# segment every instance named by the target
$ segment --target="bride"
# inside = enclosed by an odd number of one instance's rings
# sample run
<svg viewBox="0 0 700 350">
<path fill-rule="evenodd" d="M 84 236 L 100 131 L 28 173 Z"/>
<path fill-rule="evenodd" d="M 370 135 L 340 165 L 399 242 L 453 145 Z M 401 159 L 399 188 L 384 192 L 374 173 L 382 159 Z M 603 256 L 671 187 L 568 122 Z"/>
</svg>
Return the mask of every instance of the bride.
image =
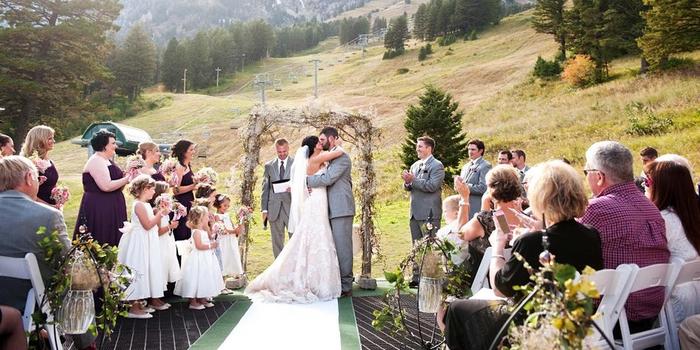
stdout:
<svg viewBox="0 0 700 350">
<path fill-rule="evenodd" d="M 295 156 L 291 176 L 291 192 L 292 200 L 290 209 L 289 230 L 293 235 L 271 266 L 249 284 L 244 293 L 254 301 L 289 303 L 310 303 L 338 298 L 341 293 L 340 275 L 337 257 L 328 216 L 328 201 L 325 187 L 312 188 L 309 192 L 306 183 L 306 177 L 312 175 L 325 172 L 325 163 L 344 154 L 342 150 L 325 151 L 317 136 L 307 136 Z"/>
</svg>

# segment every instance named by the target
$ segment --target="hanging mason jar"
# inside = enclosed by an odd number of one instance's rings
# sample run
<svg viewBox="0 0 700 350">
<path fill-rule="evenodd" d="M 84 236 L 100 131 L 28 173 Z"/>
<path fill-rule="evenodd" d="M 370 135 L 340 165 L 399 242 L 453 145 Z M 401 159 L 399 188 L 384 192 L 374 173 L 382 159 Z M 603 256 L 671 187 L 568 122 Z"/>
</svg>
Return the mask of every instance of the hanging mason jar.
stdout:
<svg viewBox="0 0 700 350">
<path fill-rule="evenodd" d="M 69 258 L 67 271 L 71 278 L 71 290 L 86 290 L 90 291 L 99 287 L 100 287 L 100 279 L 94 261 L 90 256 L 77 248 Z"/>
<path fill-rule="evenodd" d="M 58 313 L 58 321 L 63 331 L 67 334 L 83 334 L 87 332 L 89 326 L 92 324 L 95 317 L 95 310 L 92 290 L 69 290 L 64 299 L 61 307 Z"/>
<path fill-rule="evenodd" d="M 419 284 L 419 306 L 419 311 L 426 313 L 437 313 L 441 303 L 442 289 L 442 280 L 440 279 L 428 277 L 421 277 Z"/>
</svg>

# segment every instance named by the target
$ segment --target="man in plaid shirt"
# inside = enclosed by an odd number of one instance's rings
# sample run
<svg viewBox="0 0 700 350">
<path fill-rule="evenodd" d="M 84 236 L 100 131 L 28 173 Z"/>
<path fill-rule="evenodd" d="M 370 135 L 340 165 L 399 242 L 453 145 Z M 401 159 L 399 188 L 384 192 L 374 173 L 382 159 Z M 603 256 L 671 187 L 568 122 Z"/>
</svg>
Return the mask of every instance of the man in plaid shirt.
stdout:
<svg viewBox="0 0 700 350">
<path fill-rule="evenodd" d="M 634 182 L 632 153 L 622 144 L 612 141 L 602 141 L 592 145 L 586 153 L 586 162 L 584 173 L 595 197 L 590 200 L 588 208 L 580 221 L 594 227 L 599 231 L 602 245 L 604 268 L 614 269 L 621 264 L 636 264 L 640 267 L 669 262 L 670 255 L 667 245 L 664 221 L 659 211 L 636 187 Z M 625 308 L 631 331 L 636 332 L 651 328 L 662 307 L 664 296 L 664 288 L 658 287 L 644 290 L 631 294 L 628 299 Z"/>
</svg>

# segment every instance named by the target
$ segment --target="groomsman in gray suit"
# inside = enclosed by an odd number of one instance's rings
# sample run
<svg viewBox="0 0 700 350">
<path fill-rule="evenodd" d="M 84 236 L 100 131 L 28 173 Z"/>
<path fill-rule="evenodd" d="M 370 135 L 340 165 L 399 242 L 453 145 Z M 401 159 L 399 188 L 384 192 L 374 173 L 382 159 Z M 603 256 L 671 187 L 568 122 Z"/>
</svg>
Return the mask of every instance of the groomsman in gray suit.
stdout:
<svg viewBox="0 0 700 350">
<path fill-rule="evenodd" d="M 341 279 L 341 296 L 351 296 L 353 279 L 352 270 L 353 263 L 352 246 L 352 236 L 353 220 L 355 213 L 355 204 L 353 195 L 351 173 L 352 166 L 350 156 L 346 153 L 330 162 L 325 173 L 307 177 L 307 183 L 309 187 L 326 187 L 327 191 L 330 223 L 338 259 Z M 323 146 L 324 150 L 332 150 L 336 148 L 340 136 L 336 128 L 326 126 L 319 135 L 319 141 Z"/>
<path fill-rule="evenodd" d="M 482 140 L 477 139 L 473 139 L 468 142 L 468 150 L 470 161 L 462 169 L 460 175 L 470 190 L 469 203 L 470 207 L 469 212 L 469 220 L 473 215 L 481 210 L 481 205 L 482 195 L 486 192 L 487 188 L 485 177 L 488 172 L 492 167 L 490 163 L 483 158 L 485 146 Z"/>
<path fill-rule="evenodd" d="M 285 239 L 284 232 L 288 227 L 291 198 L 290 192 L 275 193 L 273 189 L 273 183 L 289 179 L 293 162 L 293 158 L 289 156 L 289 146 L 288 141 L 282 138 L 275 141 L 275 146 L 278 157 L 266 163 L 264 169 L 262 188 L 261 203 L 263 222 L 269 222 L 271 234 L 273 252 L 275 259 L 283 248 Z M 290 239 L 293 232 L 288 232 Z"/>
<path fill-rule="evenodd" d="M 39 247 L 39 241 L 43 236 L 37 235 L 37 231 L 42 227 L 49 231 L 57 231 L 64 255 L 71 247 L 63 215 L 59 210 L 36 201 L 39 186 L 38 172 L 34 164 L 26 158 L 18 156 L 11 156 L 0 159 L 0 224 L 0 256 L 22 258 L 28 253 L 35 253 L 42 279 L 47 287 L 53 272 L 45 261 L 43 249 Z M 29 280 L 19 280 L 0 276 L 0 303 L 17 308 L 20 312 L 24 310 L 28 291 L 32 288 Z M 89 332 L 84 334 L 71 336 L 75 349 L 94 348 L 94 336 Z"/>
<path fill-rule="evenodd" d="M 443 164 L 432 155 L 435 145 L 434 140 L 427 136 L 417 138 L 416 149 L 419 160 L 412 165 L 409 171 L 404 170 L 402 177 L 404 181 L 404 189 L 410 192 L 410 228 L 412 239 L 414 243 L 424 237 L 420 227 L 430 218 L 433 226 L 439 229 L 442 211 L 441 189 L 444 181 L 445 173 Z M 419 278 L 417 266 L 414 265 L 413 272 L 413 277 L 409 285 L 412 287 L 417 287 Z"/>
</svg>

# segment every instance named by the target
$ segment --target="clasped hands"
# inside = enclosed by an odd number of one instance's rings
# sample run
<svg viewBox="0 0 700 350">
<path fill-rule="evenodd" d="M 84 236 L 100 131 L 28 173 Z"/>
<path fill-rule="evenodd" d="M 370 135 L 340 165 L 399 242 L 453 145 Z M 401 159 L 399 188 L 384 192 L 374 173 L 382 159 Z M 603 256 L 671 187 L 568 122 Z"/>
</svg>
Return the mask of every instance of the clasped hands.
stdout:
<svg viewBox="0 0 700 350">
<path fill-rule="evenodd" d="M 406 170 L 404 170 L 401 175 L 402 178 L 406 184 L 409 184 L 413 182 L 414 178 L 415 178 L 413 174 Z"/>
</svg>

